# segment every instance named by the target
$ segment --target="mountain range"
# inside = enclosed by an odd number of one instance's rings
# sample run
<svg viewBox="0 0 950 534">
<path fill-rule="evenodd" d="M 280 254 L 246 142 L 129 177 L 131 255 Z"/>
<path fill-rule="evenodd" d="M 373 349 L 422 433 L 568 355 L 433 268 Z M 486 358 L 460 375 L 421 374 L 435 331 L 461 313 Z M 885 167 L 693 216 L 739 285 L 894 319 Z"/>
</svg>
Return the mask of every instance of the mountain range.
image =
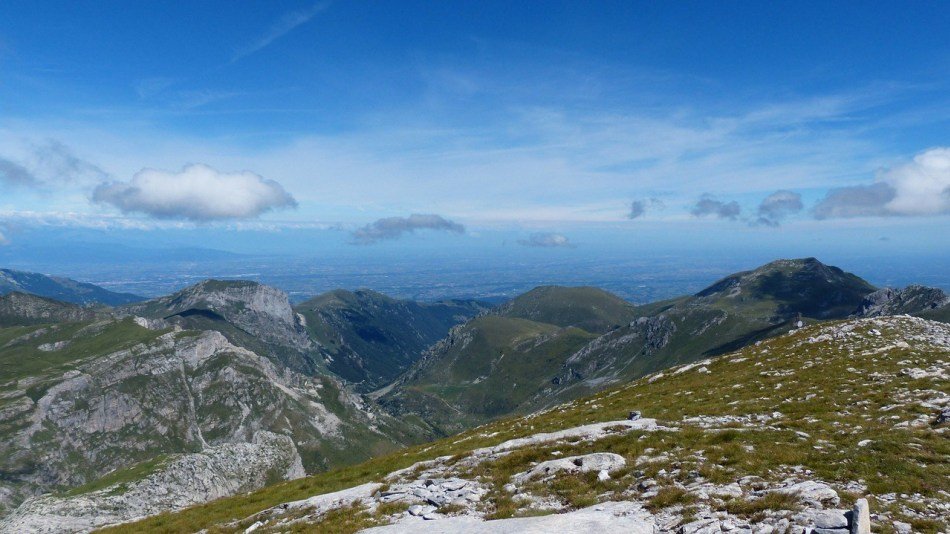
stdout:
<svg viewBox="0 0 950 534">
<path fill-rule="evenodd" d="M 87 509 L 73 530 L 82 530 L 175 509 L 366 460 L 511 416 L 533 414 L 647 377 L 757 345 L 817 323 L 908 314 L 939 321 L 950 321 L 950 298 L 942 290 L 913 286 L 903 289 L 878 289 L 856 276 L 809 258 L 778 261 L 724 278 L 696 294 L 654 304 L 634 305 L 598 288 L 542 286 L 495 307 L 476 301 L 415 302 L 394 299 L 369 290 L 329 292 L 293 306 L 284 292 L 254 282 L 208 280 L 158 299 L 88 307 L 23 292 L 28 287 L 48 290 L 48 285 L 25 286 L 0 298 L 0 516 L 28 511 L 32 521 Z M 246 467 L 235 470 L 219 468 L 235 461 Z M 169 486 L 192 480 L 177 494 Z M 105 505 L 111 514 L 94 513 Z M 176 498 L 157 498 L 171 491 Z"/>
<path fill-rule="evenodd" d="M 6 269 L 0 269 L 0 295 L 16 292 L 28 293 L 70 303 L 85 305 L 100 305 L 113 306 L 140 301 L 145 299 L 133 294 L 113 292 L 92 284 L 78 282 L 71 279 L 28 272 Z"/>
</svg>

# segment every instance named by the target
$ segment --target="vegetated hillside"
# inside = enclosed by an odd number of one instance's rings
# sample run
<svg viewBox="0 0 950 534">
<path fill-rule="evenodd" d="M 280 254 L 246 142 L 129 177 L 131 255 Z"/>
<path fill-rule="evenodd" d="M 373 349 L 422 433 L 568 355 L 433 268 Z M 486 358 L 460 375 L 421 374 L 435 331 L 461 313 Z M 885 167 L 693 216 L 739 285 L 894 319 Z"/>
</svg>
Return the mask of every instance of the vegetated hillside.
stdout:
<svg viewBox="0 0 950 534">
<path fill-rule="evenodd" d="M 379 400 L 392 413 L 418 415 L 444 434 L 509 413 L 523 413 L 573 399 L 663 368 L 734 350 L 753 342 L 786 332 L 801 313 L 806 320 L 848 317 L 875 288 L 858 277 L 810 258 L 799 260 L 782 260 L 725 278 L 695 295 L 638 307 L 630 306 L 611 294 L 590 288 L 538 288 L 499 308 L 497 318 L 481 317 L 453 330 L 447 338 L 436 345 Z M 575 325 L 585 325 L 592 330 L 579 329 Z"/>
<path fill-rule="evenodd" d="M 430 444 L 414 447 L 356 465 L 107 530 L 111 532 L 194 532 L 205 528 L 218 532 L 242 532 L 253 526 L 255 532 L 351 532 L 376 525 L 391 525 L 378 532 L 484 532 L 601 530 L 607 532 L 797 532 L 813 528 L 839 529 L 826 532 L 947 532 L 950 504 L 947 482 L 950 478 L 950 325 L 906 316 L 847 320 L 814 325 L 743 348 L 737 352 L 670 369 L 540 413 L 494 422 Z M 642 412 L 642 419 L 629 420 L 630 411 Z"/>
<path fill-rule="evenodd" d="M 315 374 L 323 368 L 323 364 L 298 315 L 294 311 L 286 294 L 278 289 L 251 281 L 233 281 L 205 280 L 171 295 L 119 308 L 118 313 L 141 316 L 166 322 L 188 329 L 218 331 L 227 337 L 229 341 L 305 374 Z"/>
<path fill-rule="evenodd" d="M 379 397 L 379 402 L 394 414 L 419 416 L 433 427 L 434 432 L 444 435 L 523 408 L 567 358 L 602 333 L 628 322 L 633 315 L 633 307 L 618 297 L 596 288 L 548 287 L 537 288 L 492 311 L 453 329 L 446 338 L 433 345 L 418 363 Z"/>
<path fill-rule="evenodd" d="M 377 292 L 366 290 L 354 291 L 338 290 L 326 293 L 297 305 L 295 309 L 304 319 L 306 330 L 319 347 L 329 369 L 355 386 L 359 391 L 369 391 L 387 384 L 403 372 L 422 355 L 425 349 L 446 335 L 450 328 L 471 318 L 488 308 L 476 301 L 450 301 L 426 303 L 394 299 Z"/>
<path fill-rule="evenodd" d="M 0 295 L 15 292 L 27 293 L 54 299 L 59 301 L 83 305 L 100 304 L 110 306 L 115 306 L 144 300 L 143 297 L 126 293 L 116 293 L 92 284 L 78 282 L 67 278 L 49 276 L 41 274 L 5 269 L 0 269 Z"/>
<path fill-rule="evenodd" d="M 113 495 L 137 495 L 109 505 L 111 517 L 130 518 L 145 511 L 188 505 L 276 481 L 273 476 L 297 476 L 364 459 L 424 439 L 412 425 L 389 417 L 346 390 L 339 380 L 328 374 L 305 374 L 231 342 L 216 330 L 185 330 L 164 320 L 135 317 L 87 316 L 84 310 L 59 303 L 64 310 L 84 312 L 76 316 L 54 316 L 65 321 L 31 325 L 38 316 L 27 307 L 29 321 L 0 329 L 0 516 L 30 496 L 51 491 L 82 493 L 77 487 L 96 488 L 99 478 L 109 476 L 132 482 L 157 471 L 159 464 L 172 466 L 144 487 L 114 489 Z M 169 495 L 188 472 L 203 473 L 194 487 L 170 501 L 149 501 L 148 495 Z M 261 312 L 258 302 L 227 301 L 223 316 L 235 311 L 238 323 Z M 244 468 L 232 471 L 214 467 L 244 461 Z M 57 304 L 37 297 L 27 297 L 47 307 Z M 4 302 L 25 296 L 4 296 Z"/>
<path fill-rule="evenodd" d="M 57 322 L 68 322 L 90 320 L 105 315 L 91 309 L 38 296 L 19 292 L 13 292 L 5 295 L 0 295 L 0 327 L 17 326 Z"/>
</svg>

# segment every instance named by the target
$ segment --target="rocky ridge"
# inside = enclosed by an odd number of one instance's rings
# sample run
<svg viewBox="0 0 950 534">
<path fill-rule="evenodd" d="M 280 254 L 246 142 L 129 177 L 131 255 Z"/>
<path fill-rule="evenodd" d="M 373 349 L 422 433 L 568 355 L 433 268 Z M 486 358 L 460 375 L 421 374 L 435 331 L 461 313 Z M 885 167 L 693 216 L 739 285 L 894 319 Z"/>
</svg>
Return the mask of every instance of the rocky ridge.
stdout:
<svg viewBox="0 0 950 534">
<path fill-rule="evenodd" d="M 861 303 L 854 315 L 858 317 L 871 317 L 904 314 L 920 314 L 950 306 L 950 295 L 939 289 L 917 285 L 911 285 L 900 289 L 890 288 L 884 288 L 867 295 Z"/>
<path fill-rule="evenodd" d="M 25 325 L 58 322 L 75 322 L 88 321 L 105 315 L 102 313 L 75 305 L 21 292 L 12 292 L 5 295 L 0 296 L 0 326 Z"/>
<path fill-rule="evenodd" d="M 169 296 L 120 308 L 123 313 L 163 319 L 175 322 L 195 316 L 212 319 L 219 318 L 230 323 L 254 337 L 265 342 L 286 346 L 302 351 L 310 349 L 312 344 L 291 305 L 287 294 L 275 288 L 254 282 L 206 280 Z"/>
</svg>

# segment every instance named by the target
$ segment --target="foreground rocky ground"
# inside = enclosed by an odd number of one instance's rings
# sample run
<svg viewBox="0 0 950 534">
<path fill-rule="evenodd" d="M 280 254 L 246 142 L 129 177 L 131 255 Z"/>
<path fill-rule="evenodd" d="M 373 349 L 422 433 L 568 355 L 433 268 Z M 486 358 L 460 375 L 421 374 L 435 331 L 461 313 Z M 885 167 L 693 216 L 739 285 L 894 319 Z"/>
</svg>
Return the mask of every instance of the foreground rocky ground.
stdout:
<svg viewBox="0 0 950 534">
<path fill-rule="evenodd" d="M 950 325 L 902 316 L 845 321 L 809 327 L 722 357 L 667 370 L 628 385 L 526 417 L 497 422 L 454 437 L 343 469 L 115 528 L 120 531 L 307 532 L 350 532 L 371 528 L 378 532 L 640 531 L 697 533 L 718 532 L 947 532 L 950 513 L 950 442 L 947 438 L 950 415 Z"/>
</svg>

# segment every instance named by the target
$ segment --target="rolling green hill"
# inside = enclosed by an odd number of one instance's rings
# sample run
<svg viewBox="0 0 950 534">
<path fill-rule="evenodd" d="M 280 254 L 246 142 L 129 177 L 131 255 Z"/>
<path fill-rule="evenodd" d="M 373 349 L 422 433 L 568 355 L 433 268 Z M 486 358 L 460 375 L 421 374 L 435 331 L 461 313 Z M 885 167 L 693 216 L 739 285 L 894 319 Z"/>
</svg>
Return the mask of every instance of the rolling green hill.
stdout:
<svg viewBox="0 0 950 534">
<path fill-rule="evenodd" d="M 584 287 L 541 286 L 521 295 L 502 305 L 496 313 L 500 316 L 518 318 L 564 327 L 572 326 L 594 333 L 603 333 L 626 324 L 635 317 L 634 306 L 617 296 L 598 288 Z"/>
</svg>

